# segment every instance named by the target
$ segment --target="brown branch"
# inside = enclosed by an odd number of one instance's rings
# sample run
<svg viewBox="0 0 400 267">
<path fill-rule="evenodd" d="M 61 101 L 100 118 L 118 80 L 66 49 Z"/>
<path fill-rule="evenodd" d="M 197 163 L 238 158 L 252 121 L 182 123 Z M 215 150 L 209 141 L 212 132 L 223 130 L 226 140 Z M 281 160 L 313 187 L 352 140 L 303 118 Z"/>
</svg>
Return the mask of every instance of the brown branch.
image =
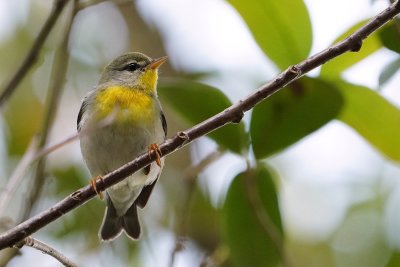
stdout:
<svg viewBox="0 0 400 267">
<path fill-rule="evenodd" d="M 56 22 L 63 10 L 69 0 L 55 0 L 52 10 L 50 14 L 39 33 L 28 53 L 17 71 L 10 80 L 4 87 L 0 96 L 0 106 L 8 99 L 31 68 L 37 60 L 38 56 L 43 45 Z"/>
<path fill-rule="evenodd" d="M 14 247 L 21 248 L 24 246 L 28 246 L 36 249 L 46 254 L 51 256 L 60 262 L 63 266 L 70 267 L 77 267 L 77 265 L 75 264 L 60 252 L 46 244 L 40 241 L 29 236 L 29 237 L 24 238 L 21 242 L 18 242 Z"/>
<path fill-rule="evenodd" d="M 346 39 L 303 61 L 296 65 L 290 67 L 273 80 L 260 87 L 259 90 L 221 112 L 185 131 L 177 133 L 174 137 L 163 142 L 159 147 L 163 157 L 175 151 L 190 143 L 194 140 L 211 132 L 229 123 L 236 123 L 240 121 L 244 113 L 283 87 L 294 81 L 309 71 L 342 54 L 349 51 L 358 51 L 361 47 L 363 40 L 387 22 L 400 13 L 400 5 L 399 0 L 393 4 L 356 31 Z M 83 204 L 95 196 L 97 192 L 89 185 L 74 192 L 70 195 L 50 208 L 29 219 L 4 233 L 0 235 L 0 249 L 6 248 L 15 244 L 43 227 L 59 218 L 66 213 Z M 96 188 L 99 190 L 104 190 L 112 185 L 117 183 L 133 173 L 148 165 L 157 158 L 157 154 L 153 151 L 149 156 L 146 152 L 135 159 L 103 177 L 103 179 L 96 182 Z"/>
</svg>

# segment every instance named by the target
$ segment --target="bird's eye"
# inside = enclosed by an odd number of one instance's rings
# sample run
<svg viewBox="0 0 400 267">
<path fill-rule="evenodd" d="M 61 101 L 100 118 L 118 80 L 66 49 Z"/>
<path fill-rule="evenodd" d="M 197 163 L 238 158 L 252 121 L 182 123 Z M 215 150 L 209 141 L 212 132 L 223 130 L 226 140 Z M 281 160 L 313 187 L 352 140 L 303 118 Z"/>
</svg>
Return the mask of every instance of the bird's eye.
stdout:
<svg viewBox="0 0 400 267">
<path fill-rule="evenodd" d="M 132 62 L 134 63 L 129 63 L 129 64 L 125 66 L 124 70 L 131 71 L 129 72 L 133 72 L 141 67 L 140 66 L 138 63 Z"/>
</svg>

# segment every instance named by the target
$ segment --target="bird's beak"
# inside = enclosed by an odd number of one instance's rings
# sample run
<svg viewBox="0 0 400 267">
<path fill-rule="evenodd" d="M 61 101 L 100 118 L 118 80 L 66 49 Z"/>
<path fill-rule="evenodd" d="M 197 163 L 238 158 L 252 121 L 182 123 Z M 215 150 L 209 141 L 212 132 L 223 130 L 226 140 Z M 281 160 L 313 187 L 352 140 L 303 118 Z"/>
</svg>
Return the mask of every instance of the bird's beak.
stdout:
<svg viewBox="0 0 400 267">
<path fill-rule="evenodd" d="M 146 67 L 146 69 L 158 69 L 161 65 L 167 61 L 167 56 L 165 56 L 163 57 L 157 58 L 152 60 Z"/>
</svg>

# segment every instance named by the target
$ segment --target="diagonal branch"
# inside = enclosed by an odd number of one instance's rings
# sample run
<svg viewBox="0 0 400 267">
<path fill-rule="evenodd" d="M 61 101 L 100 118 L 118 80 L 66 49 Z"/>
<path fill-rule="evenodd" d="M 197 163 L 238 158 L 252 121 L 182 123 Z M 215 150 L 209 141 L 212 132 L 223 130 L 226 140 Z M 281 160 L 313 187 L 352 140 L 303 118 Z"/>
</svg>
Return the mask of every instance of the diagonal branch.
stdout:
<svg viewBox="0 0 400 267">
<path fill-rule="evenodd" d="M 0 95 L 0 106 L 8 99 L 31 68 L 37 60 L 39 54 L 42 47 L 48 36 L 55 24 L 57 20 L 60 16 L 64 8 L 69 0 L 55 0 L 52 11 L 43 26 L 29 51 L 21 65 L 17 71 L 10 80 L 4 87 Z"/>
<path fill-rule="evenodd" d="M 60 262 L 63 266 L 70 267 L 76 267 L 78 266 L 71 261 L 65 256 L 62 253 L 46 244 L 36 239 L 29 236 L 25 238 L 22 241 L 15 245 L 16 247 L 21 248 L 24 246 L 28 246 L 36 249 L 42 252 L 43 253 L 51 256 Z"/>
<path fill-rule="evenodd" d="M 194 140 L 211 132 L 229 123 L 236 123 L 240 121 L 244 113 L 248 111 L 256 105 L 283 87 L 291 83 L 302 76 L 309 71 L 346 52 L 353 51 L 359 51 L 362 45 L 362 41 L 375 31 L 400 13 L 400 0 L 397 1 L 375 17 L 344 40 L 289 68 L 274 79 L 261 87 L 254 93 L 242 100 L 210 118 L 184 131 L 177 133 L 174 137 L 163 142 L 159 147 L 163 157 L 175 151 L 190 143 Z M 89 185 L 74 192 L 70 195 L 50 208 L 33 217 L 0 235 L 0 250 L 15 244 L 43 227 L 59 218 L 66 213 L 83 204 L 95 196 L 97 192 Z M 96 188 L 102 191 L 128 176 L 153 162 L 158 157 L 154 151 L 149 155 L 145 153 L 114 171 L 104 176 L 103 179 L 96 182 Z"/>
</svg>

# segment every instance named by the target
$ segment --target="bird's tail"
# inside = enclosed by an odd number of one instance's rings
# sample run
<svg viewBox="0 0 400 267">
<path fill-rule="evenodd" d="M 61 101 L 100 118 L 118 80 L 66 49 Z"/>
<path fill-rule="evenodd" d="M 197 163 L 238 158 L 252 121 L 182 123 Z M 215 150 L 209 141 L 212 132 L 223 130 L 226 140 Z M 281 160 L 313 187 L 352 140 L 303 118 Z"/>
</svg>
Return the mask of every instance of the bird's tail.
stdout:
<svg viewBox="0 0 400 267">
<path fill-rule="evenodd" d="M 141 230 L 138 218 L 136 203 L 133 203 L 131 206 L 123 216 L 118 216 L 116 210 L 113 205 L 108 195 L 106 196 L 107 206 L 102 225 L 99 234 L 100 238 L 104 241 L 109 241 L 115 238 L 124 230 L 127 235 L 131 238 L 135 240 L 139 238 Z"/>
</svg>

